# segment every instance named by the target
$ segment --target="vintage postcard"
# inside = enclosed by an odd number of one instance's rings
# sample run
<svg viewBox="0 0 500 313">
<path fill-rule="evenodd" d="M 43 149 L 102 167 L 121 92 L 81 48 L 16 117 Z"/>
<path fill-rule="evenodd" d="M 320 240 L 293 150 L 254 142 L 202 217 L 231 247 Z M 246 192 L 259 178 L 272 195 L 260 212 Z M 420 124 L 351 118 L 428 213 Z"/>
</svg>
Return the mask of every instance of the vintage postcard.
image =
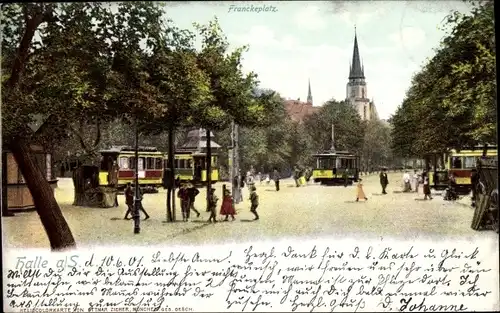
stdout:
<svg viewBox="0 0 500 313">
<path fill-rule="evenodd" d="M 1 84 L 3 312 L 418 312 L 463 312 L 499 310 L 498 166 L 495 18 L 493 1 L 454 1 L 398 1 L 124 2 L 6 3 L 1 5 Z"/>
</svg>

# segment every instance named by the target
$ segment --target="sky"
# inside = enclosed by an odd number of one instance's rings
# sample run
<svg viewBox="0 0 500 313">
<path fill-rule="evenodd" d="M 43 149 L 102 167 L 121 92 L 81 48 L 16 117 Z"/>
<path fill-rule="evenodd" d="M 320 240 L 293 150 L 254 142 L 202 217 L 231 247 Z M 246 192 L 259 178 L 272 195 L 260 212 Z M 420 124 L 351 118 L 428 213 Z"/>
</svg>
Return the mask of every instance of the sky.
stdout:
<svg viewBox="0 0 500 313">
<path fill-rule="evenodd" d="M 381 119 L 389 118 L 401 103 L 410 84 L 413 74 L 419 71 L 423 62 L 432 56 L 446 32 L 440 29 L 444 19 L 453 9 L 467 14 L 471 9 L 465 2 L 456 0 L 452 1 L 341 1 L 231 2 L 191 2 L 167 3 L 166 16 L 182 29 L 192 29 L 193 22 L 206 23 L 216 16 L 233 49 L 249 44 L 249 51 L 244 53 L 243 67 L 246 72 L 252 71 L 258 74 L 261 88 L 267 88 L 277 91 L 285 98 L 307 100 L 308 81 L 310 78 L 314 106 L 319 106 L 331 99 L 342 100 L 346 98 L 346 87 L 350 61 L 352 57 L 355 26 L 362 60 L 365 69 L 368 97 L 374 100 Z M 253 6 L 254 12 L 248 11 Z"/>
</svg>

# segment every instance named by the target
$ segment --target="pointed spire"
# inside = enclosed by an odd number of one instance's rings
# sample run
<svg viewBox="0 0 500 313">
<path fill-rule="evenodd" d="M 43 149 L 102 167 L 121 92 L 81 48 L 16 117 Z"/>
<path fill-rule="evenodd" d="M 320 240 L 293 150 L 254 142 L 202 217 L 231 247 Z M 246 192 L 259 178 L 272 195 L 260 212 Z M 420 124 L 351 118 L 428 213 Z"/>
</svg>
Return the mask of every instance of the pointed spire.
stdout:
<svg viewBox="0 0 500 313">
<path fill-rule="evenodd" d="M 355 25 L 355 33 L 354 42 L 353 55 L 352 62 L 350 70 L 349 79 L 361 78 L 364 79 L 364 73 L 363 69 L 361 65 L 359 50 L 357 38 L 356 27 Z"/>
<path fill-rule="evenodd" d="M 310 80 L 309 78 L 308 85 L 308 90 L 307 103 L 311 103 L 311 104 L 313 103 L 313 99 L 312 95 L 311 86 Z"/>
</svg>

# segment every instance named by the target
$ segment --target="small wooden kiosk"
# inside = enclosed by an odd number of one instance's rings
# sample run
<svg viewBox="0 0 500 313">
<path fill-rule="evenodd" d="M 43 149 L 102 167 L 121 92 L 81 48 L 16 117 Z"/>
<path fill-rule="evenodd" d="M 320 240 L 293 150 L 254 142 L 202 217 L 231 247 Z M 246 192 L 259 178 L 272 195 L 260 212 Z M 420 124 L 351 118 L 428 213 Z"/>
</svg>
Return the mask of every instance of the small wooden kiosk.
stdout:
<svg viewBox="0 0 500 313">
<path fill-rule="evenodd" d="M 33 199 L 12 153 L 4 146 L 2 150 L 2 184 L 6 183 L 7 188 L 3 188 L 6 193 L 5 197 L 7 200 L 7 209 L 11 212 L 26 210 L 35 208 Z M 39 145 L 31 145 L 32 156 L 38 166 L 46 176 L 47 180 L 53 189 L 57 187 L 57 180 L 53 175 L 52 170 L 53 166 L 52 155 L 43 147 Z"/>
<path fill-rule="evenodd" d="M 7 145 L 2 145 L 2 209 L 7 206 L 7 210 L 2 210 L 2 214 L 33 209 L 35 209 L 33 198 L 27 186 L 16 161 L 12 153 Z M 49 149 L 42 144 L 38 143 L 43 141 L 37 140 L 30 145 L 31 152 L 36 164 L 45 175 L 47 180 L 53 189 L 57 187 L 57 181 L 53 172 L 53 165 L 52 154 Z M 33 122 L 29 126 L 35 134 L 36 139 L 45 132 L 46 121 L 50 119 L 40 115 L 36 115 Z"/>
</svg>

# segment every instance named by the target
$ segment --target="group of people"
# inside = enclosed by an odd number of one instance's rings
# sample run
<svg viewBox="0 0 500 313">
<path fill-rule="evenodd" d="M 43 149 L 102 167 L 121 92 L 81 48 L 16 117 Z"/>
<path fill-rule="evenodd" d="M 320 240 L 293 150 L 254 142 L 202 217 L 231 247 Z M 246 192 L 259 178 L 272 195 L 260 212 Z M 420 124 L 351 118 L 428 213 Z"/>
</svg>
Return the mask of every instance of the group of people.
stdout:
<svg viewBox="0 0 500 313">
<path fill-rule="evenodd" d="M 424 171 L 421 175 L 415 169 L 413 177 L 412 175 L 411 177 L 408 171 L 405 172 L 403 176 L 403 192 L 411 192 L 413 187 L 414 191 L 418 193 L 419 185 L 422 184 L 423 186 L 424 200 L 432 199 L 430 186 L 428 173 Z M 381 173 L 380 171 L 379 179 L 382 191 L 382 195 L 388 194 L 386 190 L 389 183 L 387 172 L 387 168 L 382 168 Z M 362 179 L 358 180 L 356 195 L 356 202 L 360 199 L 368 200 L 364 192 L 363 188 Z"/>
<path fill-rule="evenodd" d="M 192 182 L 182 183 L 179 182 L 179 189 L 176 196 L 180 199 L 182 216 L 184 222 L 188 222 L 192 211 L 199 217 L 201 214 L 195 207 L 195 201 L 200 192 Z M 223 192 L 223 199 L 219 214 L 225 217 L 224 221 L 228 221 L 229 215 L 234 222 L 235 219 L 236 211 L 233 204 L 233 200 L 230 191 L 224 187 Z M 128 183 L 124 193 L 127 206 L 127 210 L 124 219 L 128 220 L 132 218 L 134 213 L 134 199 L 135 189 L 130 182 Z M 211 187 L 208 199 L 209 206 L 207 210 L 210 214 L 209 218 L 207 222 L 217 222 L 217 215 L 216 211 L 217 205 L 219 199 L 215 193 L 216 189 Z M 249 197 L 251 204 L 250 211 L 255 216 L 254 220 L 259 220 L 260 218 L 257 212 L 257 209 L 259 205 L 259 197 L 256 191 L 256 187 L 252 185 L 250 188 L 250 197 Z M 139 210 L 145 214 L 145 221 L 151 217 L 145 210 L 142 204 L 142 201 L 139 201 Z M 142 200 L 143 193 L 139 187 L 139 200 Z"/>
</svg>

